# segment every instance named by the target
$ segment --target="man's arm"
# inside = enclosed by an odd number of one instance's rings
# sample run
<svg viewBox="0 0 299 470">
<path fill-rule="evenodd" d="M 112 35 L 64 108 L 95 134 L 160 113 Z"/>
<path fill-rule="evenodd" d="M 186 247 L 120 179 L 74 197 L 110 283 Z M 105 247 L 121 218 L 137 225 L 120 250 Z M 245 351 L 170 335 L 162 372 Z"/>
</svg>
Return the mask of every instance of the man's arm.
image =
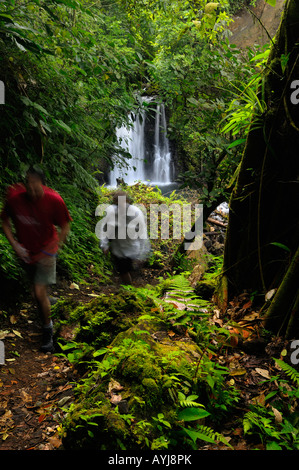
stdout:
<svg viewBox="0 0 299 470">
<path fill-rule="evenodd" d="M 14 238 L 12 231 L 11 225 L 9 219 L 5 219 L 7 220 L 2 220 L 2 225 L 3 231 L 5 235 L 12 247 L 14 247 L 17 242 Z"/>
<path fill-rule="evenodd" d="M 70 230 L 70 222 L 66 222 L 61 228 L 60 226 L 59 239 L 59 248 L 61 248 L 65 242 L 68 234 Z"/>
<path fill-rule="evenodd" d="M 29 263 L 30 259 L 28 251 L 24 247 L 19 244 L 17 240 L 14 238 L 11 226 L 9 219 L 5 219 L 3 220 L 2 221 L 2 225 L 3 231 L 5 235 L 12 247 L 16 253 L 25 263 Z"/>
</svg>

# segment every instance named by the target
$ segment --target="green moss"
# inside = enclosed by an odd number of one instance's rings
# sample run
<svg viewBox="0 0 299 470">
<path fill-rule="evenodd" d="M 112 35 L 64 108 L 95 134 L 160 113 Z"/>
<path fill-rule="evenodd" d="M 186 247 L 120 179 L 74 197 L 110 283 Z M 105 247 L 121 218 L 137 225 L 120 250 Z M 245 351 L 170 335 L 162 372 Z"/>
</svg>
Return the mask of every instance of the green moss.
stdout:
<svg viewBox="0 0 299 470">
<path fill-rule="evenodd" d="M 196 294 L 199 297 L 206 300 L 210 300 L 213 295 L 215 290 L 217 286 L 217 279 L 215 278 L 211 278 L 213 279 L 209 279 L 203 280 L 198 282 L 195 287 L 194 290 Z"/>
<path fill-rule="evenodd" d="M 60 320 L 70 320 L 72 314 L 78 307 L 78 301 L 71 298 L 66 298 L 68 299 L 60 298 L 51 308 L 51 313 L 52 317 L 59 321 Z"/>
<path fill-rule="evenodd" d="M 88 400 L 83 401 L 79 404 L 74 406 L 72 410 L 68 413 L 67 417 L 64 423 L 65 433 L 63 440 L 63 444 L 66 450 L 70 449 L 74 449 L 78 450 L 83 449 L 108 450 L 121 449 L 124 444 L 130 437 L 130 432 L 125 422 L 120 415 L 105 398 L 104 394 L 99 394 L 97 398 L 103 398 L 97 407 L 92 407 L 88 408 L 89 404 Z"/>
<path fill-rule="evenodd" d="M 69 413 L 64 425 L 66 433 L 65 439 L 67 448 L 94 449 L 131 449 L 151 448 L 156 449 L 172 439 L 172 430 L 178 427 L 179 392 L 186 396 L 196 394 L 203 399 L 202 403 L 207 402 L 208 379 L 214 383 L 217 372 L 209 364 L 209 360 L 202 357 L 203 349 L 188 337 L 176 341 L 167 335 L 168 327 L 165 323 L 164 313 L 153 307 L 153 302 L 145 294 L 145 290 L 139 293 L 126 291 L 113 296 L 101 296 L 88 304 L 77 306 L 71 315 L 72 320 L 80 323 L 80 335 L 89 335 L 95 345 L 100 337 L 103 341 L 104 335 L 108 335 L 105 339 L 107 346 L 109 334 L 113 338 L 104 356 L 99 356 L 97 364 L 89 376 L 78 389 L 77 403 Z M 107 392 L 112 379 L 120 384 L 119 402 L 110 403 L 111 397 Z M 93 418 L 97 425 L 89 423 Z M 116 403 L 124 403 L 124 408 Z M 199 358 L 201 364 L 198 369 Z"/>
<path fill-rule="evenodd" d="M 66 319 L 72 324 L 78 324 L 75 340 L 78 342 L 83 342 L 92 345 L 96 348 L 105 346 L 111 343 L 117 334 L 129 328 L 137 322 L 139 316 L 145 313 L 154 306 L 153 300 L 147 299 L 143 302 L 137 298 L 136 294 L 122 290 L 119 294 L 101 295 L 87 303 L 79 303 L 70 299 L 60 300 L 53 308 L 53 316 L 62 321 Z"/>
</svg>

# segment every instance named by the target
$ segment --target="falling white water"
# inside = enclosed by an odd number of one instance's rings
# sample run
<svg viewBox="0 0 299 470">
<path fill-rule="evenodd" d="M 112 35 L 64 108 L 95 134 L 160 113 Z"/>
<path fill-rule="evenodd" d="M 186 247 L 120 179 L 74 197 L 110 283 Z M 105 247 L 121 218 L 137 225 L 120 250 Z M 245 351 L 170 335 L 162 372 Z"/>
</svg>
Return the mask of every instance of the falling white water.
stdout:
<svg viewBox="0 0 299 470">
<path fill-rule="evenodd" d="M 166 121 L 165 108 L 163 104 L 161 105 L 157 105 L 155 124 L 155 151 L 153 169 L 153 178 L 154 182 L 161 183 L 170 183 L 171 181 L 170 175 L 171 161 L 171 156 L 169 148 L 169 143 L 166 134 L 167 125 Z"/>
<path fill-rule="evenodd" d="M 137 181 L 158 185 L 171 183 L 172 169 L 172 162 L 168 139 L 166 135 L 167 125 L 164 104 L 157 104 L 155 119 L 154 141 L 150 151 L 151 155 L 146 155 L 145 146 L 146 148 L 147 131 L 145 128 L 146 121 L 144 112 L 136 116 L 134 120 L 131 120 L 129 126 L 123 126 L 115 131 L 120 145 L 125 151 L 129 152 L 132 158 L 127 161 L 127 167 L 116 164 L 110 175 L 110 185 L 114 187 L 117 186 L 117 179 L 123 179 L 125 183 L 130 185 Z"/>
<path fill-rule="evenodd" d="M 145 121 L 143 115 L 141 119 L 137 118 L 134 123 L 130 118 L 130 124 L 117 129 L 116 134 L 121 147 L 128 152 L 129 152 L 132 158 L 128 162 L 128 168 L 116 165 L 110 174 L 110 186 L 117 186 L 117 178 L 123 178 L 127 184 L 132 184 L 136 181 L 144 179 L 144 127 Z"/>
</svg>

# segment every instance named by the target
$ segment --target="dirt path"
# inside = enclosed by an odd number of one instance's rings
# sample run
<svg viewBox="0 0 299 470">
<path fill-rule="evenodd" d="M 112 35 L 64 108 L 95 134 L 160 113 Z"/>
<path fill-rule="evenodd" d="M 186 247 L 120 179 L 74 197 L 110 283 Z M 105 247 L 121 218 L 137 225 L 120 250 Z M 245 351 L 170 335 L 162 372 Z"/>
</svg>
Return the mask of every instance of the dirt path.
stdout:
<svg viewBox="0 0 299 470">
<path fill-rule="evenodd" d="M 0 365 L 0 450 L 55 450 L 62 449 L 60 426 L 66 412 L 66 408 L 72 401 L 76 384 L 80 377 L 72 366 L 61 356 L 41 353 L 39 349 L 41 338 L 37 309 L 29 298 L 22 306 L 13 313 L 1 312 L 1 324 L 0 337 L 5 345 L 5 365 Z M 261 385 L 262 377 L 273 373 L 272 352 L 267 354 L 258 350 L 247 352 L 233 349 L 224 353 L 219 359 L 230 369 L 231 380 L 239 390 L 240 400 L 237 411 L 238 416 L 233 416 L 224 429 L 218 430 L 231 440 L 234 450 L 248 450 L 253 446 L 245 437 L 241 426 L 236 427 L 236 423 L 248 405 L 253 400 L 265 400 L 265 394 L 272 390 L 273 384 Z M 63 284 L 52 293 L 61 297 L 71 296 L 83 302 L 91 300 L 93 295 L 103 292 L 117 292 L 120 282 L 106 286 L 99 286 L 96 290 L 87 284 L 80 285 L 80 290 L 70 288 L 71 282 Z M 230 315 L 237 321 L 251 310 L 248 299 L 239 298 L 230 307 Z M 135 284 L 143 285 L 150 282 L 155 283 L 160 273 L 151 270 L 143 272 L 143 277 L 134 277 Z M 202 449 L 219 450 L 222 446 L 204 445 Z M 277 352 L 283 348 L 283 344 L 277 344 Z"/>
<path fill-rule="evenodd" d="M 58 430 L 59 424 L 63 416 L 62 405 L 64 397 L 72 394 L 74 376 L 71 369 L 64 359 L 52 355 L 44 354 L 39 351 L 41 337 L 36 316 L 35 308 L 30 304 L 24 304 L 19 316 L 12 315 L 3 322 L 1 326 L 2 336 L 5 347 L 5 365 L 0 365 L 0 450 L 53 449 L 60 445 Z"/>
<path fill-rule="evenodd" d="M 40 351 L 41 337 L 40 325 L 37 308 L 29 296 L 21 307 L 13 306 L 9 308 L 9 313 L 0 310 L 0 339 L 5 345 L 5 364 L 0 366 L 0 450 L 52 450 L 57 449 L 61 446 L 60 425 L 65 413 L 64 406 L 71 400 L 78 378 L 74 369 L 63 357 L 53 354 L 45 354 Z M 93 283 L 93 286 L 86 284 L 79 285 L 79 290 L 70 288 L 71 282 L 62 282 L 50 293 L 54 296 L 61 297 L 71 296 L 83 302 L 91 300 L 93 295 L 100 293 L 117 292 L 120 280 L 116 278 L 115 283 L 108 286 Z M 144 270 L 136 273 L 133 277 L 134 284 L 138 286 L 156 282 L 161 272 L 153 270 Z"/>
</svg>

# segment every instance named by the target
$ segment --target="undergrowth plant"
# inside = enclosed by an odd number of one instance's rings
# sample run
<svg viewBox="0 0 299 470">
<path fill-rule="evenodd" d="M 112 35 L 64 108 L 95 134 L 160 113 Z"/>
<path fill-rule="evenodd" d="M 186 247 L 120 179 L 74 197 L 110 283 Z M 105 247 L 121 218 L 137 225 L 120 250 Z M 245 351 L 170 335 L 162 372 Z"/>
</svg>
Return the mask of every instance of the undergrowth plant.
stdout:
<svg viewBox="0 0 299 470">
<path fill-rule="evenodd" d="M 267 450 L 299 450 L 299 432 L 298 428 L 299 418 L 298 403 L 299 393 L 298 389 L 299 381 L 299 372 L 289 364 L 280 359 L 275 359 L 276 364 L 280 367 L 282 373 L 272 377 L 268 381 L 277 383 L 277 388 L 269 393 L 266 397 L 266 406 L 258 406 L 250 405 L 250 410 L 243 416 L 243 423 L 244 433 L 250 436 L 254 439 L 258 439 L 264 445 Z"/>
<path fill-rule="evenodd" d="M 71 411 L 65 422 L 66 433 L 82 433 L 81 423 L 88 422 L 89 418 L 99 412 L 99 429 L 109 419 L 107 413 L 113 411 L 115 418 L 121 422 L 137 446 L 152 449 L 171 449 L 178 445 L 196 448 L 205 442 L 229 445 L 223 436 L 213 429 L 214 424 L 218 426 L 238 400 L 236 391 L 225 383 L 228 370 L 213 360 L 214 354 L 210 344 L 210 335 L 213 330 L 208 321 L 210 315 L 208 302 L 203 301 L 194 294 L 186 275 L 178 275 L 161 281 L 157 286 L 147 286 L 143 288 L 125 287 L 119 297 L 120 303 L 122 295 L 134 300 L 134 305 L 141 309 L 130 323 L 130 328 L 119 332 L 112 341 L 99 347 L 93 339 L 89 330 L 88 343 L 72 342 L 62 346 L 62 353 L 77 366 L 84 365 L 85 375 L 77 387 L 78 404 Z M 185 343 L 191 357 L 187 360 L 181 352 L 155 339 L 155 331 L 163 329 L 164 333 L 177 331 L 189 340 Z M 128 405 L 128 410 L 124 411 L 118 406 L 112 407 L 106 397 L 96 412 L 93 404 L 101 402 L 102 395 L 106 393 L 111 380 L 119 382 L 123 388 L 121 395 Z M 72 316 L 77 321 L 83 321 L 84 328 L 90 328 L 87 320 L 90 316 L 86 305 L 75 310 Z M 103 432 L 92 424 L 86 431 L 88 439 L 96 439 L 96 433 Z M 95 306 L 101 307 L 101 300 L 93 301 L 93 324 L 97 325 Z M 118 438 L 118 448 L 127 449 L 131 446 L 126 440 Z M 202 341 L 196 343 L 190 339 L 196 338 L 200 330 Z M 91 409 L 90 413 L 83 411 L 84 407 Z M 109 301 L 105 312 L 109 315 Z M 84 414 L 83 422 L 77 417 Z M 81 426 L 77 430 L 75 422 Z M 187 333 L 193 331 L 193 336 Z"/>
</svg>

